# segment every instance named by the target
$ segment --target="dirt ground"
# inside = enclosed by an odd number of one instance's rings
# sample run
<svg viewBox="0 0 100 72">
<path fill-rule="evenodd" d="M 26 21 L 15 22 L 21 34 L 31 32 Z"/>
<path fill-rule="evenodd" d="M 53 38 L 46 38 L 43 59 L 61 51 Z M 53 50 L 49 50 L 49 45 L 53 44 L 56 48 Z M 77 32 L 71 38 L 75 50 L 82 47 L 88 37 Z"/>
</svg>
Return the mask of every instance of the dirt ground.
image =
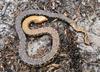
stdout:
<svg viewBox="0 0 100 72">
<path fill-rule="evenodd" d="M 100 0 L 0 0 L 0 72 L 100 72 L 100 28 Z M 82 27 L 87 31 L 89 38 L 90 45 L 85 45 L 84 42 L 84 36 L 83 34 L 76 31 L 69 25 L 71 24 L 65 23 L 65 22 L 55 18 L 50 18 L 50 21 L 48 21 L 41 27 L 51 27 L 57 30 L 60 40 L 59 50 L 56 57 L 52 58 L 53 59 L 40 66 L 36 66 L 28 64 L 23 61 L 19 55 L 19 51 L 20 40 L 16 31 L 15 24 L 16 17 L 22 12 L 30 9 L 49 11 L 55 13 L 57 13 L 62 14 L 71 19 L 75 21 L 78 26 Z M 48 49 L 49 49 L 48 53 L 49 52 L 51 47 L 52 47 L 52 38 L 48 35 L 43 35 L 38 37 L 34 37 L 26 35 L 27 39 L 27 45 L 31 43 L 33 50 L 31 53 L 29 48 L 27 51 L 29 55 L 33 53 L 35 49 L 36 48 L 44 47 Z M 35 25 L 30 26 L 33 28 L 39 28 L 42 26 Z M 9 3 L 7 7 L 6 8 L 7 3 Z"/>
</svg>

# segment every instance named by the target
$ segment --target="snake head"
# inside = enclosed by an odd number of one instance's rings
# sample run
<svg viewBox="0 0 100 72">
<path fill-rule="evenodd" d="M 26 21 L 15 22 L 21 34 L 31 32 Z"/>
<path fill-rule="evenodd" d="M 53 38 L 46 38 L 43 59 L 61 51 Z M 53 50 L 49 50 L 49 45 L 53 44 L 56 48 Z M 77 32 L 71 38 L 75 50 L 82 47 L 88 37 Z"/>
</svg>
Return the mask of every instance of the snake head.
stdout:
<svg viewBox="0 0 100 72">
<path fill-rule="evenodd" d="M 34 19 L 34 23 L 42 24 L 40 23 L 44 22 L 48 20 L 45 16 L 33 16 L 35 20 Z"/>
</svg>

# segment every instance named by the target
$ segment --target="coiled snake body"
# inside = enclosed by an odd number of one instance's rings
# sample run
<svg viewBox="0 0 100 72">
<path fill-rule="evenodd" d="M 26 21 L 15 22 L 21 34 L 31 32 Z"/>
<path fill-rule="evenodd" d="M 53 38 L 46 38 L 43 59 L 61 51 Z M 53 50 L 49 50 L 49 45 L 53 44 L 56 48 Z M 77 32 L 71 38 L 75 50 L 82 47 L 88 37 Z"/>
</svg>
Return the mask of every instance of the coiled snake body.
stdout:
<svg viewBox="0 0 100 72">
<path fill-rule="evenodd" d="M 29 24 L 33 21 L 35 23 L 39 22 L 38 23 L 40 22 L 38 21 L 37 21 L 39 16 L 35 16 L 38 15 L 43 15 L 48 17 L 57 18 L 66 22 L 70 24 L 70 26 L 72 26 L 76 31 L 84 33 L 84 38 L 85 36 L 84 40 L 86 44 L 88 44 L 87 35 L 87 34 L 83 28 L 81 28 L 77 26 L 76 26 L 74 21 L 68 18 L 61 14 L 53 13 L 41 10 L 29 10 L 22 12 L 16 19 L 15 25 L 16 29 L 17 32 L 20 40 L 20 42 L 19 55 L 24 62 L 32 65 L 40 65 L 47 62 L 48 61 L 53 58 L 55 54 L 56 54 L 59 47 L 59 36 L 56 30 L 51 27 L 48 27 L 36 29 L 29 29 Z M 24 32 L 29 35 L 34 35 L 38 36 L 36 35 L 46 34 L 44 33 L 51 35 L 52 37 L 53 42 L 52 45 L 52 51 L 51 49 L 50 53 L 46 54 L 45 56 L 40 59 L 34 59 L 30 57 L 29 58 L 27 54 L 26 53 L 26 49 L 25 51 L 26 47 L 26 37 L 24 33 Z M 41 16 L 40 21 L 41 24 L 41 21 L 46 21 L 47 19 Z M 24 19 L 26 17 L 28 18 Z M 23 19 L 25 20 L 23 21 L 22 21 Z M 26 16 L 30 16 L 28 17 Z"/>
<path fill-rule="evenodd" d="M 39 36 L 37 35 L 46 34 L 44 33 L 51 35 L 52 39 L 52 47 L 51 51 L 42 58 L 38 59 L 36 59 L 36 60 L 29 57 L 26 58 L 28 59 L 30 59 L 28 60 L 27 61 L 26 63 L 29 62 L 29 61 L 31 59 L 30 63 L 34 65 L 38 65 L 39 63 L 39 65 L 44 63 L 45 62 L 50 61 L 48 60 L 52 59 L 52 57 L 56 54 L 59 47 L 59 36 L 57 31 L 51 27 L 47 27 L 36 29 L 29 29 L 29 24 L 32 22 L 37 23 L 41 23 L 42 21 L 46 21 L 47 20 L 46 17 L 42 16 L 30 16 L 26 18 L 22 23 L 22 28 L 25 33 L 29 35 L 33 35 L 34 37 L 34 35 Z M 23 58 L 24 63 L 25 61 L 26 57 L 24 60 Z M 39 20 L 39 21 L 38 22 L 38 20 Z"/>
</svg>

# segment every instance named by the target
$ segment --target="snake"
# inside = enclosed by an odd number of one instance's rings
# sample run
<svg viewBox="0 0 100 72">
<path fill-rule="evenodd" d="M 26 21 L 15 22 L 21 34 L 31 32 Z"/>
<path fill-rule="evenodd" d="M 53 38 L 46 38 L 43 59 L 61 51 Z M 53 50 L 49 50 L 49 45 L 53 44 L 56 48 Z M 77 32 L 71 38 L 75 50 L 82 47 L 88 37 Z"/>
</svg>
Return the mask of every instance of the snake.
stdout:
<svg viewBox="0 0 100 72">
<path fill-rule="evenodd" d="M 44 63 L 45 62 L 50 61 L 48 60 L 52 59 L 53 56 L 54 58 L 55 53 L 56 55 L 59 47 L 59 35 L 57 31 L 53 28 L 51 27 L 47 27 L 36 29 L 30 29 L 29 26 L 31 22 L 38 23 L 38 24 L 42 22 L 47 20 L 47 18 L 43 16 L 30 16 L 25 19 L 24 20 L 22 23 L 22 28 L 25 33 L 29 35 L 33 35 L 34 36 L 35 35 L 36 36 L 44 34 L 48 34 L 51 35 L 52 39 L 52 47 L 51 51 L 42 58 L 34 59 L 31 58 L 27 56 L 27 59 L 28 63 L 30 59 L 31 60 L 30 63 L 34 65 L 40 65 Z M 24 60 L 26 59 L 26 58 L 22 60 L 25 62 Z M 24 58 L 22 55 L 21 58 L 23 57 Z"/>
<path fill-rule="evenodd" d="M 29 10 L 21 12 L 17 17 L 15 21 L 15 25 L 16 31 L 20 40 L 20 42 L 19 55 L 24 62 L 32 65 L 40 65 L 47 62 L 48 61 L 53 58 L 54 55 L 55 57 L 55 53 L 56 54 L 59 47 L 59 37 L 58 33 L 54 28 L 50 27 L 45 27 L 37 29 L 29 29 L 29 24 L 32 22 L 37 23 L 41 23 L 43 20 L 43 22 L 47 20 L 48 19 L 42 16 L 44 16 L 54 18 L 56 18 L 66 22 L 67 23 L 71 24 L 70 25 L 75 31 L 80 32 L 84 34 L 84 43 L 88 45 L 89 44 L 88 37 L 87 33 L 83 28 L 76 25 L 75 21 L 74 21 L 71 19 L 67 17 L 62 14 L 54 13 L 47 11 L 41 10 L 37 10 L 31 9 L 33 10 Z M 51 53 L 46 54 L 45 56 L 40 59 L 34 59 L 28 56 L 26 52 L 26 40 L 27 40 L 25 35 L 24 32 L 29 35 L 37 36 L 39 35 L 46 34 L 44 33 L 51 35 L 52 37 L 53 42 L 52 49 L 50 52 Z M 37 17 L 41 16 L 40 17 L 40 18 Z M 35 19 L 36 18 L 38 19 Z M 40 21 L 37 21 L 38 20 Z"/>
</svg>

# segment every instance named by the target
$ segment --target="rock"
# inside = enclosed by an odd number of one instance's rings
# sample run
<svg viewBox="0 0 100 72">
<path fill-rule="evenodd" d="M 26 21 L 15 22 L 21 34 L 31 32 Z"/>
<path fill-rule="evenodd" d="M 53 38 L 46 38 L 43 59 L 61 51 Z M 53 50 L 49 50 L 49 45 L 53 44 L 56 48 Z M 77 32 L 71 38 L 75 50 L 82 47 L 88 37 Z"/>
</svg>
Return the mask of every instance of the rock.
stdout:
<svg viewBox="0 0 100 72">
<path fill-rule="evenodd" d="M 47 45 L 50 45 L 51 40 L 50 42 L 50 37 L 46 35 L 43 36 L 37 40 L 37 39 L 29 42 L 28 44 L 28 48 L 27 51 L 29 56 L 31 56 L 35 54 L 37 54 L 37 50 L 45 48 L 50 49 L 50 46 Z"/>
<path fill-rule="evenodd" d="M 98 18 L 94 23 L 94 24 L 91 29 L 92 33 L 100 37 L 100 20 Z"/>
<path fill-rule="evenodd" d="M 0 24 L 0 36 L 2 37 L 7 36 L 10 32 L 10 27 L 8 25 L 4 24 Z"/>
<path fill-rule="evenodd" d="M 4 47 L 5 46 L 4 41 L 3 39 L 0 39 L 0 49 L 1 51 Z"/>
</svg>

